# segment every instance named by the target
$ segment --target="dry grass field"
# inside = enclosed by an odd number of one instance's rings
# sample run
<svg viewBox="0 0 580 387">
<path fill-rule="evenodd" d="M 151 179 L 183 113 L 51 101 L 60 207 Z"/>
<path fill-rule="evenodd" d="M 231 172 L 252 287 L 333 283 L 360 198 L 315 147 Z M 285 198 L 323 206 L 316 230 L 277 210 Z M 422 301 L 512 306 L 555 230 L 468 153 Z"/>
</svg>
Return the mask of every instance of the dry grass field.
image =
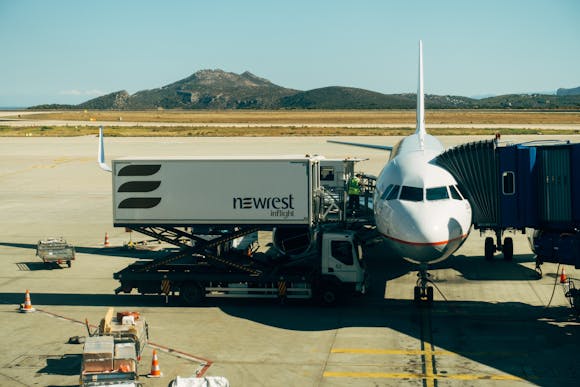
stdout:
<svg viewBox="0 0 580 387">
<path fill-rule="evenodd" d="M 354 124 L 411 124 L 415 122 L 415 110 L 388 110 L 324 111 L 315 110 L 265 111 L 241 110 L 219 111 L 193 111 L 171 110 L 169 111 L 68 111 L 57 113 L 41 113 L 31 114 L 26 116 L 34 119 L 69 120 L 85 120 L 108 121 L 157 122 L 200 123 L 258 123 L 281 124 L 317 124 L 321 123 Z M 580 112 L 554 111 L 453 110 L 426 111 L 426 123 L 435 124 L 580 124 Z"/>
<path fill-rule="evenodd" d="M 104 130 L 106 137 L 268 137 L 291 136 L 405 136 L 413 133 L 415 129 L 403 128 L 362 128 L 326 127 L 322 128 L 312 127 L 243 127 L 153 127 L 149 128 L 144 126 L 124 127 L 106 126 Z M 0 137 L 20 137 L 24 136 L 45 137 L 65 137 L 94 135 L 99 132 L 94 126 L 72 127 L 73 126 L 29 127 L 24 128 L 0 127 Z M 429 133 L 435 135 L 487 135 L 491 136 L 498 132 L 504 135 L 531 135 L 538 134 L 565 135 L 580 134 L 580 130 L 558 130 L 522 129 L 504 128 L 500 129 L 460 128 L 430 128 Z"/>
<path fill-rule="evenodd" d="M 39 122 L 20 126 L 13 120 L 8 127 L 0 125 L 0 136 L 78 136 L 94 134 L 96 130 L 94 126 L 100 122 L 106 122 L 105 129 L 107 136 L 204 136 L 220 137 L 251 136 L 387 136 L 410 134 L 415 126 L 415 110 L 405 110 L 322 111 L 314 110 L 270 111 L 235 110 L 228 111 L 200 111 L 162 110 L 158 111 L 75 111 L 22 113 L 20 119 Z M 527 134 L 579 134 L 580 130 L 563 128 L 549 130 L 512 128 L 508 125 L 519 125 L 580 124 L 580 112 L 554 111 L 439 110 L 426 112 L 426 125 L 455 125 L 448 128 L 429 128 L 429 132 L 435 135 L 492 135 L 498 131 L 504 135 Z M 157 122 L 176 126 L 155 126 Z M 349 125 L 359 125 L 365 127 L 346 127 Z M 388 123 L 388 128 L 379 126 Z M 480 125 L 470 129 L 469 125 Z M 212 128 L 212 124 L 221 124 Z M 494 127 L 485 128 L 488 124 Z"/>
</svg>

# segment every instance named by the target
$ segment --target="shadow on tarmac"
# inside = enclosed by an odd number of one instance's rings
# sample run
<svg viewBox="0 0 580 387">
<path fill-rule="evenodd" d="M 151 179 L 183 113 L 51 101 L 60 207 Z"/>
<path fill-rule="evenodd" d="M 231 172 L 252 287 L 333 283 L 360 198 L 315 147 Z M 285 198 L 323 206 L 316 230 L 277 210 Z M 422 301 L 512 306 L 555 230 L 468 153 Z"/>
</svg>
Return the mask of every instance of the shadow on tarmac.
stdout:
<svg viewBox="0 0 580 387">
<path fill-rule="evenodd" d="M 426 340 L 438 349 L 451 352 L 448 356 L 438 356 L 439 361 L 438 372 L 443 375 L 447 372 L 446 365 L 462 363 L 458 367 L 469 367 L 469 362 L 476 362 L 535 384 L 546 385 L 575 384 L 580 376 L 580 370 L 577 366 L 580 340 L 580 324 L 568 307 L 547 308 L 516 302 L 435 301 L 431 308 L 419 308 L 414 306 L 410 300 L 385 300 L 380 298 L 379 292 L 375 292 L 368 297 L 355 299 L 336 307 L 326 308 L 303 302 L 289 302 L 285 305 L 280 305 L 271 300 L 250 300 L 244 299 L 230 300 L 208 300 L 203 307 L 217 307 L 227 315 L 275 328 L 294 331 L 326 331 L 352 327 L 378 328 L 376 335 L 387 334 L 382 329 L 389 329 L 420 340 Z M 32 294 L 33 302 L 37 309 L 52 305 L 143 307 L 163 306 L 163 296 L 121 296 L 98 294 L 53 294 Z M 40 373 L 67 372 L 59 359 L 51 359 Z M 1 293 L 0 304 L 15 304 L 22 301 L 23 294 Z M 193 313 L 200 308 L 182 308 Z M 423 330 L 428 320 L 429 332 Z M 67 359 L 65 368 L 73 364 Z"/>
<path fill-rule="evenodd" d="M 535 257 L 531 254 L 514 255 L 513 260 L 509 261 L 503 260 L 503 256 L 500 254 L 490 261 L 486 261 L 484 256 L 477 256 L 453 255 L 441 262 L 429 266 L 429 272 L 433 275 L 435 275 L 434 271 L 440 269 L 452 269 L 460 273 L 462 277 L 468 280 L 507 281 L 521 281 L 538 280 L 537 274 L 534 270 L 522 265 L 522 263 L 535 262 Z M 385 250 L 381 243 L 367 247 L 365 251 L 366 256 L 373 258 L 368 260 L 369 271 L 374 275 L 377 273 L 384 273 L 386 281 L 398 278 L 409 273 L 417 270 L 417 266 L 401 258 L 390 258 L 381 259 L 382 252 Z M 436 277 L 431 277 L 436 282 L 445 282 L 440 280 L 438 281 Z"/>
<path fill-rule="evenodd" d="M 61 356 L 55 357 L 48 357 L 46 360 L 46 366 L 43 368 L 37 371 L 37 373 L 56 375 L 73 376 L 79 374 L 79 370 L 81 366 L 82 354 L 66 354 Z"/>
<path fill-rule="evenodd" d="M 419 340 L 426 340 L 438 349 L 449 351 L 455 360 L 438 356 L 437 373 L 445 376 L 446 366 L 469 368 L 472 361 L 535 384 L 558 387 L 563 383 L 575 385 L 580 375 L 578 364 L 578 350 L 580 343 L 580 324 L 575 314 L 567 307 L 555 307 L 547 308 L 516 302 L 435 301 L 431 308 L 416 308 L 410 300 L 384 299 L 384 283 L 415 270 L 415 266 L 403 260 L 381 259 L 379 253 L 370 251 L 368 265 L 372 275 L 370 292 L 366 296 L 352 299 L 336 307 L 321 307 L 310 302 L 288 300 L 284 306 L 272 300 L 228 299 L 208 299 L 202 307 L 216 307 L 229 316 L 280 329 L 309 332 L 325 331 L 353 327 L 377 328 L 377 335 L 386 334 L 379 329 L 389 329 Z M 433 267 L 433 269 L 451 268 L 458 271 L 467 280 L 490 280 L 529 281 L 536 278 L 535 272 L 520 264 L 530 261 L 531 255 L 519 255 L 512 261 L 504 261 L 499 258 L 489 262 L 482 257 L 455 256 Z M 39 309 L 53 305 L 120 307 L 161 307 L 166 305 L 164 296 L 95 294 L 34 293 L 31 288 L 32 303 Z M 0 304 L 19 305 L 24 299 L 23 293 L 0 293 Z M 180 305 L 174 297 L 170 297 L 169 308 Z M 194 312 L 199 308 L 182 308 Z M 103 250 L 109 255 L 110 249 L 90 249 Z M 48 371 L 53 366 L 46 363 Z M 429 332 L 425 332 L 425 326 L 429 326 Z M 410 294 L 413 283 L 409 283 Z M 444 280 L 441 287 L 444 293 Z"/>
</svg>

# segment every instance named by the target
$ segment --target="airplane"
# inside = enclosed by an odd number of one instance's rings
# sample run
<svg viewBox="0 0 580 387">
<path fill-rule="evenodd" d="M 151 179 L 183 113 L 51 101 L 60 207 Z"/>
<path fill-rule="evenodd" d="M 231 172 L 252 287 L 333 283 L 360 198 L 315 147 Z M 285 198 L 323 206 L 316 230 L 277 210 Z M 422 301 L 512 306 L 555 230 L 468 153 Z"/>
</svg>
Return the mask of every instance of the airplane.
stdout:
<svg viewBox="0 0 580 387">
<path fill-rule="evenodd" d="M 469 202 L 461 192 L 455 179 L 448 171 L 435 164 L 434 159 L 445 150 L 442 143 L 435 137 L 426 133 L 425 122 L 422 41 L 419 41 L 419 58 L 416 118 L 416 129 L 414 133 L 404 138 L 393 147 L 331 140 L 327 142 L 391 151 L 390 157 L 377 179 L 374 197 L 374 217 L 377 229 L 386 243 L 388 257 L 401 258 L 419 265 L 418 279 L 414 291 L 414 302 L 433 302 L 433 287 L 429 285 L 428 265 L 443 261 L 456 251 L 468 237 L 472 222 L 472 210 Z"/>
</svg>

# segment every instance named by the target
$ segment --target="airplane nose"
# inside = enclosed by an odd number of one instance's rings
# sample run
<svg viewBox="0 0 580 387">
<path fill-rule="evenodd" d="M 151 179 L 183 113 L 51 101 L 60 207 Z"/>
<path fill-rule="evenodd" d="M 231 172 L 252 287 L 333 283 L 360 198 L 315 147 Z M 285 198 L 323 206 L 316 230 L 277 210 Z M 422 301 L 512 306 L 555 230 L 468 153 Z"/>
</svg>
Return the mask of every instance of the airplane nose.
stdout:
<svg viewBox="0 0 580 387">
<path fill-rule="evenodd" d="M 397 248 L 403 257 L 417 263 L 425 262 L 432 263 L 445 259 L 459 247 L 467 235 L 471 219 L 471 212 L 466 212 L 464 204 L 457 202 L 456 208 L 450 208 L 449 203 L 441 206 L 418 206 L 414 205 L 406 206 L 404 213 L 400 218 L 404 218 L 403 227 L 397 227 L 399 234 L 390 239 L 397 243 Z M 461 204 L 462 208 L 457 207 Z"/>
</svg>

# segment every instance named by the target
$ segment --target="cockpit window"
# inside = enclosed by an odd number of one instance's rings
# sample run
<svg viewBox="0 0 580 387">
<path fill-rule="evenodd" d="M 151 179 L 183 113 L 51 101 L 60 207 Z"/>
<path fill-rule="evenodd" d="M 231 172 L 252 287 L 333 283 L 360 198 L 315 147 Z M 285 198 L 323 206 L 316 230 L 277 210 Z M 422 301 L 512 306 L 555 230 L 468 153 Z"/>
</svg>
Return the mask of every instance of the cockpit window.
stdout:
<svg viewBox="0 0 580 387">
<path fill-rule="evenodd" d="M 468 198 L 467 197 L 464 190 L 459 185 L 455 185 L 455 187 L 460 194 L 463 198 L 464 199 Z"/>
<path fill-rule="evenodd" d="M 441 187 L 427 188 L 426 193 L 426 198 L 431 201 L 438 200 L 448 199 L 449 198 L 449 194 L 447 188 L 448 187 L 442 186 Z"/>
<path fill-rule="evenodd" d="M 400 186 L 398 185 L 394 185 L 391 191 L 388 195 L 386 199 L 387 200 L 393 200 L 398 198 Z"/>
<path fill-rule="evenodd" d="M 456 200 L 462 200 L 462 198 L 456 186 L 449 186 L 449 190 L 451 194 L 451 197 Z"/>
<path fill-rule="evenodd" d="M 381 196 L 382 201 L 383 200 L 387 200 L 386 199 L 390 192 L 393 187 L 393 184 L 388 184 L 390 185 L 386 188 Z"/>
<path fill-rule="evenodd" d="M 423 190 L 422 188 L 407 186 L 403 186 L 401 190 L 400 198 L 399 199 L 401 200 L 412 201 L 416 202 L 423 201 Z"/>
</svg>

